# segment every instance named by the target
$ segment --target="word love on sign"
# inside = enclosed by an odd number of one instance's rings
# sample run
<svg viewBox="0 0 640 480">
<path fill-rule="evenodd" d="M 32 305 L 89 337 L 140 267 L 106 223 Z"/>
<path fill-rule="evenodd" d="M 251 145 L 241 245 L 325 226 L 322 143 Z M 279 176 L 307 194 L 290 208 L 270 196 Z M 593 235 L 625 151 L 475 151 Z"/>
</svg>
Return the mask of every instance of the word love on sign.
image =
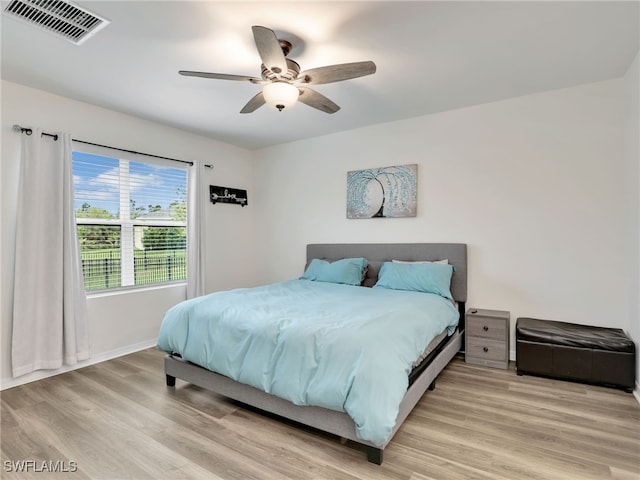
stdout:
<svg viewBox="0 0 640 480">
<path fill-rule="evenodd" d="M 221 203 L 239 204 L 243 207 L 248 204 L 247 195 L 247 190 L 210 185 L 210 200 L 212 204 Z"/>
</svg>

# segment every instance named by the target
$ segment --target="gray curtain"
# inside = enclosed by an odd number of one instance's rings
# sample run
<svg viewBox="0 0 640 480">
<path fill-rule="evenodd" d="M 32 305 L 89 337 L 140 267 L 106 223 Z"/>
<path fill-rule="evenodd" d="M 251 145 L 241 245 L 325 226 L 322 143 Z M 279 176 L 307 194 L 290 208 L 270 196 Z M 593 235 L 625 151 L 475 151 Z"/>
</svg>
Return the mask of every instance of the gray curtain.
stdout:
<svg viewBox="0 0 640 480">
<path fill-rule="evenodd" d="M 41 129 L 33 129 L 32 135 L 22 134 L 21 168 L 18 198 L 12 341 L 12 374 L 16 377 L 41 369 L 57 369 L 65 364 L 72 365 L 89 358 L 88 319 L 81 264 L 75 224 L 73 186 L 71 137 L 67 134 L 57 134 L 57 139 L 42 135 Z"/>
</svg>

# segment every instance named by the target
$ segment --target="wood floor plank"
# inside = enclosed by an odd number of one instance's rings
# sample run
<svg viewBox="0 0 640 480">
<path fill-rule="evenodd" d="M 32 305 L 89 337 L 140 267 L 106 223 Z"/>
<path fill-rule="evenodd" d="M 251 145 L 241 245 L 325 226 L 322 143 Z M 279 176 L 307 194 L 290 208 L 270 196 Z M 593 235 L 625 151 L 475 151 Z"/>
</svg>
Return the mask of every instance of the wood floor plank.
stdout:
<svg viewBox="0 0 640 480">
<path fill-rule="evenodd" d="M 157 411 L 157 399 L 138 389 L 136 379 L 131 377 L 132 385 L 114 384 L 118 377 L 111 371 L 104 368 L 102 372 L 93 372 L 87 383 L 100 392 L 99 396 L 92 399 L 97 403 L 102 403 L 106 410 L 118 397 L 125 397 L 128 401 L 129 410 L 124 412 L 119 410 L 108 412 L 114 418 L 111 423 L 124 422 L 128 419 L 132 420 L 135 428 L 147 432 L 149 439 L 178 454 L 192 463 L 211 472 L 219 471 L 225 478 L 250 479 L 260 479 L 267 475 L 280 473 L 254 460 L 246 441 L 230 431 L 226 431 L 217 423 L 216 418 L 206 414 L 199 415 L 188 406 L 179 402 L 161 406 L 162 414 Z M 260 452 L 263 457 L 265 452 Z"/>
<path fill-rule="evenodd" d="M 165 386 L 162 353 L 153 348 L 1 392 L 1 429 L 0 455 L 3 466 L 23 460 L 77 462 L 77 473 L 56 473 L 54 478 L 92 479 L 161 478 L 193 479 L 398 480 L 471 480 L 640 479 L 640 406 L 632 395 L 613 389 L 529 376 L 517 376 L 513 368 L 502 370 L 466 364 L 458 357 L 441 374 L 435 390 L 427 392 L 385 450 L 383 466 L 368 463 L 362 446 L 256 410 L 181 381 L 173 389 Z M 0 476 L 9 479 L 49 478 L 41 473 L 8 471 L 4 467 Z"/>
<path fill-rule="evenodd" d="M 601 424 L 604 429 L 596 430 L 599 426 L 591 422 L 588 427 L 575 425 L 581 419 L 575 416 L 563 415 L 560 419 L 554 420 L 537 416 L 535 410 L 532 414 L 526 409 L 505 402 L 497 403 L 495 398 L 487 399 L 480 394 L 475 397 L 474 405 L 470 407 L 467 399 L 455 398 L 455 394 L 448 391 L 446 397 L 435 397 L 422 408 L 417 408 L 413 414 L 427 418 L 439 418 L 452 408 L 464 408 L 469 414 L 468 419 L 458 421 L 469 427 L 474 420 L 477 428 L 485 433 L 493 432 L 497 436 L 527 443 L 544 443 L 545 448 L 551 448 L 555 442 L 559 448 L 570 449 L 576 455 L 589 460 L 595 456 L 604 454 L 614 466 L 628 467 L 637 461 L 631 459 L 637 450 L 637 441 L 622 434 L 610 433 L 608 424 Z M 629 424 L 634 425 L 633 421 Z"/>
<path fill-rule="evenodd" d="M 313 474 L 311 478 L 325 478 L 329 469 L 334 467 L 337 471 L 332 478 L 370 478 L 407 479 L 409 471 L 399 473 L 389 468 L 391 464 L 383 464 L 382 467 L 368 463 L 363 450 L 358 448 L 351 442 L 342 443 L 336 437 L 296 423 L 271 415 L 266 415 L 255 410 L 245 407 L 224 418 L 223 423 L 228 425 L 230 429 L 246 436 L 258 437 L 265 445 L 273 445 L 274 452 L 269 452 L 266 456 L 276 456 L 286 459 L 289 455 L 296 461 L 306 466 Z M 256 423 L 264 423 L 265 428 L 259 430 L 255 428 Z M 293 478 L 300 478 L 299 474 Z"/>
</svg>

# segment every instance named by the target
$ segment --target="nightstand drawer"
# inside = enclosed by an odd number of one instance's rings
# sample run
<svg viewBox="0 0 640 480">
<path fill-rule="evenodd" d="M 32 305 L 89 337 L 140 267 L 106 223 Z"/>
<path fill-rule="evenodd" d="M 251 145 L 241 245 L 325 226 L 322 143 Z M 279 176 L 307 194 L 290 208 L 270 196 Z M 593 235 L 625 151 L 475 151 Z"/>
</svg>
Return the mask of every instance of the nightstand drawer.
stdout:
<svg viewBox="0 0 640 480">
<path fill-rule="evenodd" d="M 505 338 L 507 325 L 503 319 L 475 316 L 472 317 L 468 317 L 466 329 L 467 329 L 466 334 L 473 337 L 477 337 L 501 340 Z"/>
<path fill-rule="evenodd" d="M 485 360 L 505 361 L 506 353 L 505 343 L 503 341 L 490 339 L 484 339 L 473 337 L 467 337 L 466 354 L 467 357 Z"/>
</svg>

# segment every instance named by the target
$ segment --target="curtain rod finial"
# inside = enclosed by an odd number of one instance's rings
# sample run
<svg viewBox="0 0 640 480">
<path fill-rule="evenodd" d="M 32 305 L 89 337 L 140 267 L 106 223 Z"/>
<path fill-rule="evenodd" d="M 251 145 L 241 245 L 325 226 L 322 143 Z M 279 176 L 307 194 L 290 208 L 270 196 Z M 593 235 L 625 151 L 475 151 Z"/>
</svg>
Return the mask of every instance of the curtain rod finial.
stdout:
<svg viewBox="0 0 640 480">
<path fill-rule="evenodd" d="M 32 129 L 28 128 L 21 127 L 20 125 L 16 124 L 15 123 L 12 127 L 12 129 L 14 132 L 21 133 L 26 133 L 27 135 L 31 135 L 32 133 Z"/>
</svg>

